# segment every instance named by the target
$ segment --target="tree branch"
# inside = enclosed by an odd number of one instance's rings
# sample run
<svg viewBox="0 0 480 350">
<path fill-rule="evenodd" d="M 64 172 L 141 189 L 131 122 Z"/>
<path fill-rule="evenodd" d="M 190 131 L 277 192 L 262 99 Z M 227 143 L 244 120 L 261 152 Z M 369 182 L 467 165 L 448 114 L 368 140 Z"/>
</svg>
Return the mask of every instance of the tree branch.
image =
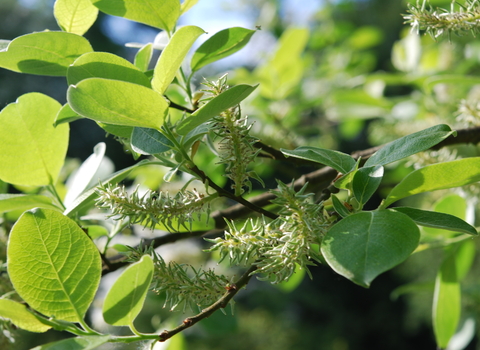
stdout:
<svg viewBox="0 0 480 350">
<path fill-rule="evenodd" d="M 221 308 L 225 308 L 233 297 L 248 283 L 252 276 L 251 277 L 252 273 L 258 268 L 254 265 L 252 265 L 235 283 L 226 287 L 227 291 L 222 297 L 213 304 L 205 309 L 200 313 L 194 316 L 186 318 L 181 325 L 171 330 L 164 330 L 159 336 L 159 341 L 161 342 L 165 341 L 173 336 L 178 333 L 192 326 L 202 320 L 208 317 Z"/>
</svg>

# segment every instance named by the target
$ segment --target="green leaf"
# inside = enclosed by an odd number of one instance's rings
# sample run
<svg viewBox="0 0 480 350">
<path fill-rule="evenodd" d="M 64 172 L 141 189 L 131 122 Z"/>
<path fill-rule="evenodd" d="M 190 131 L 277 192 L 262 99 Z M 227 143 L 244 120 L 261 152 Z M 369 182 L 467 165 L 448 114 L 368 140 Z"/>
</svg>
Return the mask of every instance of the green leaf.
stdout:
<svg viewBox="0 0 480 350">
<path fill-rule="evenodd" d="M 143 72 L 145 72 L 148 70 L 149 66 L 152 56 L 153 48 L 152 43 L 149 43 L 145 45 L 136 53 L 134 60 L 134 64 L 137 68 Z"/>
<path fill-rule="evenodd" d="M 45 332 L 51 328 L 43 323 L 22 304 L 11 300 L 5 299 L 0 299 L 0 317 L 8 319 L 16 326 L 27 331 L 41 333 Z"/>
<path fill-rule="evenodd" d="M 350 212 L 340 200 L 334 195 L 331 196 L 333 206 L 335 210 L 340 216 L 344 218 L 350 215 L 351 214 Z"/>
<path fill-rule="evenodd" d="M 455 216 L 448 214 L 438 212 L 422 210 L 408 207 L 395 207 L 394 210 L 402 213 L 406 215 L 412 219 L 417 225 L 436 228 L 451 231 L 464 233 L 472 235 L 479 235 L 475 228 L 467 223 L 461 219 Z"/>
<path fill-rule="evenodd" d="M 119 125 L 107 124 L 99 122 L 96 123 L 105 131 L 109 134 L 120 137 L 126 139 L 130 139 L 131 136 L 134 129 L 134 127 L 128 126 Z"/>
<path fill-rule="evenodd" d="M 420 234 L 419 229 L 409 217 L 401 213 L 388 210 L 361 212 L 350 215 L 333 226 L 327 233 L 322 242 L 321 250 L 329 266 L 337 273 L 364 287 L 369 287 L 372 281 L 380 274 L 392 268 L 405 260 L 414 250 L 418 245 Z"/>
<path fill-rule="evenodd" d="M 65 123 L 69 123 L 79 119 L 83 119 L 83 117 L 82 117 L 72 110 L 69 104 L 68 103 L 62 106 L 62 107 L 57 114 L 53 125 L 56 127 L 61 124 Z"/>
<path fill-rule="evenodd" d="M 346 174 L 352 170 L 353 170 L 357 162 L 349 155 L 338 151 L 313 147 L 302 146 L 292 150 L 280 149 L 281 152 L 287 156 L 290 156 L 315 162 L 329 166 L 341 173 Z"/>
<path fill-rule="evenodd" d="M 54 15 L 60 28 L 64 31 L 80 35 L 83 35 L 93 24 L 97 20 L 98 10 L 95 6 L 93 6 L 91 0 L 56 0 L 54 7 Z"/>
<path fill-rule="evenodd" d="M 95 245 L 91 240 L 74 221 L 53 210 L 45 209 L 36 209 L 23 214 L 15 224 L 10 234 L 7 251 L 9 276 L 17 292 L 31 307 L 47 316 L 66 321 L 80 322 L 83 318 L 95 295 L 100 280 L 102 267 L 99 252 Z"/>
<path fill-rule="evenodd" d="M 153 89 L 162 94 L 164 93 L 173 80 L 185 57 L 193 44 L 200 35 L 205 33 L 204 30 L 196 26 L 185 26 L 177 30 L 161 54 L 154 69 L 154 73 L 152 81 L 152 85 Z"/>
<path fill-rule="evenodd" d="M 160 1 L 156 0 L 144 0 L 140 1 L 136 0 L 91 0 L 91 2 L 103 12 L 108 14 L 125 18 L 131 20 L 149 25 L 158 28 L 167 30 L 168 32 L 172 32 L 180 15 L 180 0 L 164 0 Z"/>
<path fill-rule="evenodd" d="M 70 205 L 65 209 L 64 215 L 67 215 L 71 217 L 75 217 L 84 210 L 93 206 L 93 203 L 98 194 L 95 193 L 96 187 L 95 187 L 88 190 L 83 193 Z M 148 160 L 143 160 L 132 166 L 118 171 L 113 174 L 109 178 L 102 182 L 103 186 L 110 183 L 117 183 L 121 181 L 129 175 L 132 170 L 138 167 L 146 165 L 151 164 Z"/>
<path fill-rule="evenodd" d="M 192 71 L 196 71 L 208 64 L 229 56 L 243 48 L 249 41 L 255 31 L 240 27 L 233 27 L 218 32 L 204 42 L 195 52 L 191 61 L 191 67 Z"/>
<path fill-rule="evenodd" d="M 171 141 L 166 138 L 162 133 L 158 131 L 153 129 L 143 128 L 134 128 L 131 138 L 131 142 L 133 150 L 138 153 L 146 155 L 156 154 L 165 152 L 171 149 L 173 145 Z"/>
<path fill-rule="evenodd" d="M 55 183 L 65 159 L 69 138 L 69 127 L 67 123 L 57 127 L 53 126 L 54 120 L 61 106 L 57 101 L 45 95 L 38 93 L 29 93 L 18 98 L 16 102 L 8 105 L 0 112 L 0 144 L 2 148 L 0 155 L 0 179 L 11 184 L 30 186 L 41 186 Z"/>
<path fill-rule="evenodd" d="M 258 85 L 252 86 L 244 84 L 237 85 L 230 88 L 214 98 L 197 110 L 189 117 L 180 122 L 177 128 L 177 132 L 181 135 L 186 135 L 198 126 L 208 121 L 227 109 L 237 105 L 254 91 Z"/>
<path fill-rule="evenodd" d="M 466 200 L 459 195 L 450 193 L 445 196 L 441 198 L 435 203 L 433 207 L 433 211 L 441 213 L 448 214 L 452 215 L 460 219 L 465 220 L 468 208 Z M 424 232 L 430 236 L 437 236 L 441 235 L 445 236 L 445 231 L 437 228 L 425 227 Z"/>
<path fill-rule="evenodd" d="M 460 318 L 461 300 L 461 292 L 459 283 L 456 272 L 456 264 L 455 253 L 448 256 L 443 262 L 437 275 L 435 285 L 433 304 L 433 325 L 436 341 L 439 348 L 446 348 L 450 339 L 455 333 Z"/>
<path fill-rule="evenodd" d="M 93 51 L 89 42 L 83 37 L 75 34 L 63 32 L 47 32 L 34 33 L 21 36 L 11 41 L 9 45 L 5 51 L 0 51 L 0 67 L 18 72 L 41 75 L 58 76 L 65 76 L 68 68 L 78 57 L 85 53 Z"/>
<path fill-rule="evenodd" d="M 452 188 L 467 185 L 475 182 L 480 181 L 480 157 L 474 157 L 436 164 L 424 167 L 416 170 L 407 175 L 398 185 L 394 187 L 385 200 L 381 207 L 385 207 L 401 199 L 415 194 L 443 189 Z"/>
<path fill-rule="evenodd" d="M 38 207 L 52 209 L 61 210 L 52 204 L 52 200 L 48 197 L 42 195 L 24 194 L 0 194 L 0 213 L 7 212 L 15 210 L 27 210 L 32 209 Z"/>
<path fill-rule="evenodd" d="M 468 240 L 459 244 L 459 246 L 456 252 L 456 273 L 458 281 L 462 281 L 470 270 L 474 261 L 476 253 L 476 248 L 475 244 L 472 240 Z"/>
<path fill-rule="evenodd" d="M 127 326 L 132 325 L 142 308 L 153 277 L 154 265 L 152 259 L 149 255 L 144 255 L 138 262 L 131 265 L 123 272 L 113 285 L 105 298 L 103 308 L 103 315 L 106 322 L 112 325 L 119 326 Z"/>
<path fill-rule="evenodd" d="M 108 236 L 109 234 L 108 230 L 104 227 L 99 225 L 87 225 L 82 227 L 87 231 L 87 233 L 91 239 L 95 239 L 104 236 Z"/>
<path fill-rule="evenodd" d="M 163 124 L 164 118 L 168 110 L 168 104 L 164 97 L 156 92 L 143 86 L 131 83 L 121 81 L 98 78 L 89 78 L 75 85 L 70 86 L 67 92 L 67 100 L 73 110 L 83 116 L 103 123 L 127 126 L 134 126 L 152 128 L 158 128 Z"/>
<path fill-rule="evenodd" d="M 181 14 L 183 14 L 193 7 L 194 5 L 198 3 L 199 0 L 184 0 L 181 5 Z"/>
<path fill-rule="evenodd" d="M 366 167 L 359 169 L 355 173 L 353 180 L 352 185 L 353 192 L 355 197 L 360 204 L 361 208 L 368 201 L 378 188 L 382 180 L 384 172 L 384 166 L 378 165 L 376 166 Z"/>
<path fill-rule="evenodd" d="M 92 78 L 101 78 L 119 80 L 141 85 L 150 88 L 150 80 L 134 65 L 128 61 L 114 54 L 103 52 L 91 52 L 83 55 L 76 60 L 67 70 L 67 80 L 69 85 L 74 85 L 85 79 Z"/>
<path fill-rule="evenodd" d="M 67 181 L 67 186 L 68 190 L 65 197 L 64 201 L 65 207 L 71 205 L 78 196 L 87 189 L 93 178 L 99 168 L 105 154 L 106 148 L 106 144 L 102 142 L 97 144 L 94 148 L 93 154 L 88 157 L 82 164 L 72 177 L 72 180 Z M 98 178 L 95 183 L 98 184 Z"/>
<path fill-rule="evenodd" d="M 404 158 L 414 154 L 428 149 L 455 133 L 448 125 L 441 124 L 406 136 L 389 143 L 372 155 L 366 162 L 364 166 L 385 165 Z"/>
<path fill-rule="evenodd" d="M 101 345 L 107 343 L 110 338 L 110 335 L 103 335 L 99 336 L 84 336 L 71 338 L 58 341 L 35 347 L 30 350 L 92 350 L 96 349 Z"/>
</svg>

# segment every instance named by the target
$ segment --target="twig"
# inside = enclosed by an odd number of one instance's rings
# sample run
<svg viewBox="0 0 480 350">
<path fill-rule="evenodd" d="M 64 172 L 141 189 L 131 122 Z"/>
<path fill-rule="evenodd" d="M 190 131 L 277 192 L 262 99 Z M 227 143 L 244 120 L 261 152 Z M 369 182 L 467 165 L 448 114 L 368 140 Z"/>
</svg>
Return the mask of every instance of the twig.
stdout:
<svg viewBox="0 0 480 350">
<path fill-rule="evenodd" d="M 233 297 L 237 294 L 239 290 L 243 288 L 248 283 L 251 278 L 252 273 L 258 268 L 254 265 L 252 265 L 235 283 L 230 285 L 226 287 L 227 291 L 222 297 L 213 304 L 205 309 L 200 313 L 194 316 L 186 318 L 181 325 L 171 330 L 164 330 L 159 336 L 159 341 L 161 342 L 165 341 L 173 336 L 178 333 L 192 326 L 203 319 L 208 317 L 221 308 L 225 308 Z"/>
</svg>

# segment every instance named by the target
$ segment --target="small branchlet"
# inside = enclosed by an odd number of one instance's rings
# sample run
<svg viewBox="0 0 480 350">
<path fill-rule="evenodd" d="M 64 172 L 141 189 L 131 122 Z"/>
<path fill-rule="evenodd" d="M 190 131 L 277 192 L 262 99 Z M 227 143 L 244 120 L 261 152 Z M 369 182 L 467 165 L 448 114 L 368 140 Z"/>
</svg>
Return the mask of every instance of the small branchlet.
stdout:
<svg viewBox="0 0 480 350">
<path fill-rule="evenodd" d="M 171 197 L 168 193 L 148 190 L 141 196 L 138 187 L 129 195 L 124 186 L 107 184 L 106 186 L 100 185 L 97 189 L 97 193 L 99 197 L 96 201 L 97 208 L 108 209 L 113 213 L 109 216 L 118 220 L 128 218 L 131 224 L 139 224 L 154 229 L 157 224 L 162 224 L 172 231 L 178 231 L 180 225 L 190 230 L 195 214 L 199 217 L 205 210 L 209 216 L 209 202 L 212 197 L 206 197 L 195 190 L 191 191 L 181 191 Z"/>
<path fill-rule="evenodd" d="M 252 184 L 249 178 L 254 178 L 263 185 L 263 182 L 254 171 L 248 171 L 249 166 L 255 159 L 260 152 L 260 149 L 255 149 L 254 144 L 259 141 L 249 134 L 252 124 L 250 124 L 247 117 L 242 117 L 240 107 L 236 106 L 224 111 L 217 117 L 213 121 L 213 127 L 212 132 L 216 137 L 220 138 L 219 145 L 219 155 L 220 159 L 219 164 L 226 164 L 226 176 L 232 180 L 232 189 L 234 189 L 236 196 L 241 196 L 244 192 L 246 187 L 251 192 Z M 219 79 L 220 80 L 205 83 L 207 95 L 205 101 L 216 96 L 228 89 L 226 74 Z"/>
<path fill-rule="evenodd" d="M 475 36 L 479 32 L 480 24 L 480 0 L 467 0 L 464 6 L 456 3 L 459 7 L 457 12 L 454 7 L 455 2 L 452 2 L 450 11 L 440 8 L 435 9 L 428 4 L 427 0 L 423 0 L 422 5 L 418 0 L 416 5 L 408 4 L 408 15 L 404 15 L 405 23 L 409 23 L 416 32 L 423 30 L 434 38 L 436 38 L 446 33 L 450 37 L 453 32 L 459 35 L 470 32 Z"/>
<path fill-rule="evenodd" d="M 209 251 L 219 250 L 222 258 L 229 257 L 231 263 L 241 265 L 251 263 L 254 259 L 257 269 L 254 273 L 259 273 L 263 275 L 260 279 L 278 283 L 289 279 L 297 266 L 308 270 L 308 266 L 314 265 L 322 260 L 319 252 L 315 250 L 314 245 L 320 244 L 323 236 L 331 223 L 321 204 L 313 203 L 312 194 L 304 194 L 305 186 L 297 193 L 292 187 L 279 182 L 278 190 L 274 191 L 276 198 L 273 202 L 281 207 L 279 217 L 268 224 L 264 219 L 251 220 L 245 224 L 241 228 L 237 228 L 233 223 L 229 223 L 229 229 L 225 234 L 225 238 L 217 238 L 209 241 L 214 244 Z"/>
</svg>

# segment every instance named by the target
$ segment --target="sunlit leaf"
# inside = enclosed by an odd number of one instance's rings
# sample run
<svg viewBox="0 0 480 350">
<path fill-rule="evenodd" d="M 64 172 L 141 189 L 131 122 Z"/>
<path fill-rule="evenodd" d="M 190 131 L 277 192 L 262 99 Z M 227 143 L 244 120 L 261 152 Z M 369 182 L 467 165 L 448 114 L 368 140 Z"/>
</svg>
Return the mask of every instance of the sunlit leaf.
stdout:
<svg viewBox="0 0 480 350">
<path fill-rule="evenodd" d="M 57 101 L 45 95 L 38 93 L 29 93 L 18 98 L 16 102 L 8 105 L 0 112 L 0 165 L 0 179 L 6 182 L 18 185 L 33 186 L 41 186 L 55 183 L 65 159 L 69 138 L 69 124 L 62 124 L 54 128 L 53 124 L 56 116 L 61 107 Z"/>
<path fill-rule="evenodd" d="M 74 62 L 78 57 L 85 53 L 93 51 L 89 42 L 83 37 L 75 34 L 64 32 L 54 32 L 47 31 L 45 32 L 33 33 L 18 37 L 12 41 L 10 43 L 5 51 L 0 51 L 0 67 L 18 72 L 41 75 L 61 76 L 65 76 L 68 66 Z"/>
<path fill-rule="evenodd" d="M 130 62 L 114 54 L 103 52 L 93 52 L 82 55 L 67 69 L 67 80 L 69 85 L 74 85 L 85 79 L 92 78 L 101 78 L 117 80 L 138 84 L 146 87 L 150 87 L 150 82 L 143 72 Z"/>
<path fill-rule="evenodd" d="M 110 338 L 110 335 L 103 335 L 99 336 L 84 336 L 71 338 L 58 341 L 35 347 L 32 350 L 92 350 L 96 349 L 103 344 L 107 343 Z"/>
<path fill-rule="evenodd" d="M 474 157 L 436 164 L 424 167 L 416 170 L 407 175 L 398 185 L 394 187 L 381 206 L 385 207 L 401 199 L 415 194 L 443 189 L 458 187 L 480 181 L 480 157 Z"/>
<path fill-rule="evenodd" d="M 121 17 L 152 26 L 157 28 L 164 29 L 170 32 L 173 30 L 180 15 L 180 0 L 164 0 L 160 1 L 156 0 L 144 0 L 140 1 L 136 0 L 91 0 L 91 2 L 103 12 L 112 15 Z"/>
<path fill-rule="evenodd" d="M 134 63 L 135 66 L 142 71 L 145 72 L 148 70 L 150 62 L 152 57 L 153 47 L 151 43 L 145 45 L 139 50 L 135 56 Z"/>
<path fill-rule="evenodd" d="M 196 111 L 189 117 L 180 122 L 177 131 L 180 135 L 186 135 L 198 126 L 208 121 L 227 109 L 237 105 L 254 91 L 257 87 L 257 85 L 253 86 L 242 84 L 232 87 L 215 97 Z"/>
<path fill-rule="evenodd" d="M 82 35 L 92 26 L 96 19 L 98 14 L 98 8 L 95 7 L 90 0 L 56 0 L 54 7 L 54 14 L 58 24 L 64 31 L 77 34 Z"/>
<path fill-rule="evenodd" d="M 168 110 L 168 104 L 164 97 L 156 92 L 150 89 L 140 85 L 116 80 L 97 78 L 89 78 L 69 87 L 67 94 L 67 100 L 73 110 L 83 116 L 103 123 L 127 126 L 134 126 L 152 128 L 158 128 L 163 124 L 164 118 Z"/>
<path fill-rule="evenodd" d="M 204 30 L 196 26 L 184 26 L 177 30 L 165 48 L 162 52 L 154 69 L 154 75 L 152 81 L 152 88 L 163 95 L 167 88 L 174 79 L 186 55 L 195 41 L 200 35 L 205 33 Z"/>
<path fill-rule="evenodd" d="M 0 299 L 0 317 L 8 319 L 16 326 L 27 331 L 40 333 L 45 332 L 51 328 L 43 323 L 28 310 L 25 305 L 19 303 L 12 300 L 4 299 Z"/>
<path fill-rule="evenodd" d="M 43 195 L 25 194 L 0 194 L 0 213 L 4 212 L 8 212 L 14 210 L 27 210 L 32 209 L 38 207 L 51 209 L 55 209 L 60 210 L 56 206 L 52 204 L 52 200 L 48 197 Z"/>
<path fill-rule="evenodd" d="M 75 222 L 56 211 L 47 209 L 36 209 L 23 214 L 15 224 L 10 234 L 7 253 L 9 276 L 17 292 L 31 307 L 47 316 L 66 321 L 77 322 L 82 320 L 95 295 L 100 279 L 102 266 L 99 251 L 91 240 Z"/>
<path fill-rule="evenodd" d="M 229 56 L 243 48 L 249 41 L 255 31 L 240 27 L 233 27 L 218 32 L 204 42 L 195 52 L 191 61 L 191 67 L 193 71 L 196 71 L 208 64 Z"/>
</svg>

